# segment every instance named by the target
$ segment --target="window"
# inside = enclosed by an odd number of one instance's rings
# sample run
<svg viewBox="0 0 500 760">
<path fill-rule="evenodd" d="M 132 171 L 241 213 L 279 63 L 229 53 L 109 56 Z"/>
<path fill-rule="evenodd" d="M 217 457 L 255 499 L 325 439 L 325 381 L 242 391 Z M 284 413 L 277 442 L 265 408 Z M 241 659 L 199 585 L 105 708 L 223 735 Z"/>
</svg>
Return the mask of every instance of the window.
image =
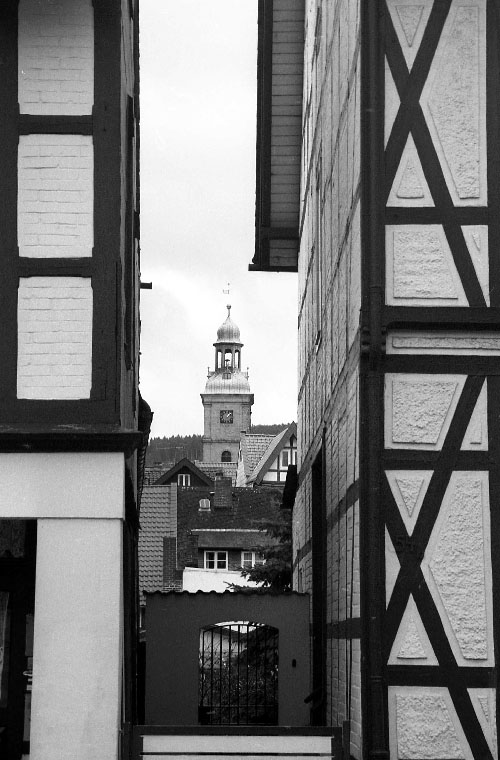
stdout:
<svg viewBox="0 0 500 760">
<path fill-rule="evenodd" d="M 286 449 L 281 452 L 281 467 L 286 468 L 290 465 L 296 464 L 296 449 Z"/>
<path fill-rule="evenodd" d="M 232 461 L 231 452 L 227 450 L 226 450 L 222 452 L 221 458 L 221 462 L 230 462 Z"/>
<path fill-rule="evenodd" d="M 179 473 L 177 476 L 177 485 L 183 487 L 189 487 L 190 485 L 190 474 L 188 473 Z"/>
<path fill-rule="evenodd" d="M 231 410 L 220 410 L 220 422 L 223 424 L 232 424 L 233 422 L 233 411 Z"/>
<path fill-rule="evenodd" d="M 204 551 L 204 568 L 214 570 L 223 570 L 227 569 L 228 565 L 227 551 Z"/>
<path fill-rule="evenodd" d="M 210 511 L 210 500 L 207 498 L 201 498 L 199 502 L 199 510 L 202 511 Z"/>
<path fill-rule="evenodd" d="M 253 567 L 257 565 L 261 565 L 265 563 L 264 557 L 260 553 L 253 551 L 241 551 L 241 566 L 248 569 Z"/>
</svg>

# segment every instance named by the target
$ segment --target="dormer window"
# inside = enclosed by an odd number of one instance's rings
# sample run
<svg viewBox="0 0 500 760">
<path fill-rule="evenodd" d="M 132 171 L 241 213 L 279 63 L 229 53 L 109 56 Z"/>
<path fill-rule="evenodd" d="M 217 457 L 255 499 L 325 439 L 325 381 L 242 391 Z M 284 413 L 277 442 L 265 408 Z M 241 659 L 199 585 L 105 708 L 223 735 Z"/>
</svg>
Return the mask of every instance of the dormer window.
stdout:
<svg viewBox="0 0 500 760">
<path fill-rule="evenodd" d="M 211 570 L 226 570 L 228 567 L 228 556 L 227 551 L 204 551 L 204 568 Z"/>
<path fill-rule="evenodd" d="M 221 462 L 231 462 L 232 460 L 231 452 L 227 450 L 226 450 L 222 452 L 221 458 Z"/>
</svg>

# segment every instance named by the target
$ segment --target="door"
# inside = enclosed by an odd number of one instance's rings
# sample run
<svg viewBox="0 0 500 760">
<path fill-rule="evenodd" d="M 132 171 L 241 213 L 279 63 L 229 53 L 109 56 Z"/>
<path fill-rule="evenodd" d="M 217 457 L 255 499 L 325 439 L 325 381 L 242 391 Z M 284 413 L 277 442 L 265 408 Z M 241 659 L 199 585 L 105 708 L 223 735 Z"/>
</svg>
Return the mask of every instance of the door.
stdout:
<svg viewBox="0 0 500 760">
<path fill-rule="evenodd" d="M 31 692 L 32 638 L 34 603 L 36 522 L 0 520 L 0 757 L 4 760 L 19 760 L 29 752 L 29 719 Z"/>
</svg>

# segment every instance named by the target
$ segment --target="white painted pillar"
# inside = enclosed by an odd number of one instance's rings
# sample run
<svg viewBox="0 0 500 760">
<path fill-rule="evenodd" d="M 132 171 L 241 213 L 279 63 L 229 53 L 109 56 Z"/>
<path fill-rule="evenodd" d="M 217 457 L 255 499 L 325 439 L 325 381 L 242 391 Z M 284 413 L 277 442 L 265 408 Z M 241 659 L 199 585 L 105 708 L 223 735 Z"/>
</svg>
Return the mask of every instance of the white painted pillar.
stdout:
<svg viewBox="0 0 500 760">
<path fill-rule="evenodd" d="M 71 758 L 75 760 L 109 760 L 117 757 L 121 702 L 122 602 L 121 570 L 122 564 L 122 524 L 120 520 L 38 520 L 33 682 L 31 728 L 31 760 L 53 760 L 57 758 Z"/>
<path fill-rule="evenodd" d="M 122 530 L 124 515 L 124 455 L 120 453 L 33 453 L 0 455 L 0 518 L 38 519 L 37 544 L 30 760 L 117 760 L 121 716 L 122 686 L 123 595 L 122 590 Z"/>
</svg>

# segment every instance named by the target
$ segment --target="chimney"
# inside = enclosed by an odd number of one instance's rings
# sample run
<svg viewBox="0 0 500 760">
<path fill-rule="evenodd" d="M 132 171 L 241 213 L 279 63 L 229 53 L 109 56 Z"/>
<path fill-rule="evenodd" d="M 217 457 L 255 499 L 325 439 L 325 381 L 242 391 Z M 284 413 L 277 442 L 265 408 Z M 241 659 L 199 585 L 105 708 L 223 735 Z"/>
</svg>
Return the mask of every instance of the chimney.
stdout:
<svg viewBox="0 0 500 760">
<path fill-rule="evenodd" d="M 216 477 L 215 481 L 214 504 L 214 508 L 225 509 L 232 509 L 232 481 L 231 477 Z"/>
<path fill-rule="evenodd" d="M 167 486 L 168 535 L 163 537 L 163 591 L 169 591 L 173 590 L 182 591 L 182 570 L 178 570 L 177 555 L 177 485 L 174 483 Z"/>
<path fill-rule="evenodd" d="M 176 537 L 166 536 L 163 539 L 163 591 L 182 591 L 182 572 L 177 567 L 177 541 Z"/>
</svg>

